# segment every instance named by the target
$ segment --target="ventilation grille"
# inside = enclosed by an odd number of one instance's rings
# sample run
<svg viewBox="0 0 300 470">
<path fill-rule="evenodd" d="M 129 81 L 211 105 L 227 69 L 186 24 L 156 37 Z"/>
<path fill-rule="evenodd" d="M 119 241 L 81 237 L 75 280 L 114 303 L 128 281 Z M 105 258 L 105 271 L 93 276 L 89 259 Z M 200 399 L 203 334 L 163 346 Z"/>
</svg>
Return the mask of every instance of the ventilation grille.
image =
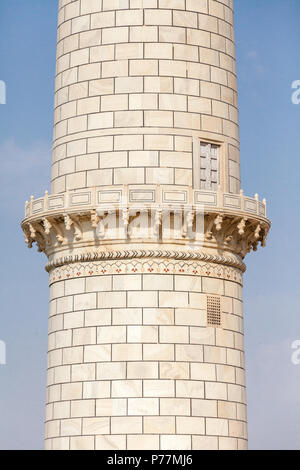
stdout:
<svg viewBox="0 0 300 470">
<path fill-rule="evenodd" d="M 207 296 L 207 324 L 210 326 L 221 326 L 221 302 L 220 297 L 214 296 Z"/>
</svg>

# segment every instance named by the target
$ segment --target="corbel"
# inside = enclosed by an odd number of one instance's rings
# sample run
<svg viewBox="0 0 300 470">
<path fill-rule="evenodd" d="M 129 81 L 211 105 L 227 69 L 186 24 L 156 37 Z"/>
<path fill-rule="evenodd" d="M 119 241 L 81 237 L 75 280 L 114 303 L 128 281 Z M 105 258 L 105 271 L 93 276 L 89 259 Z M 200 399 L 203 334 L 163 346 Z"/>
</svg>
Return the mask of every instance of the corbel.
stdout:
<svg viewBox="0 0 300 470">
<path fill-rule="evenodd" d="M 94 211 L 91 211 L 90 215 L 91 217 L 91 221 L 92 227 L 96 229 L 98 225 L 100 218 L 97 213 L 96 210 L 92 210 Z"/>
<path fill-rule="evenodd" d="M 185 238 L 188 234 L 192 232 L 193 228 L 193 224 L 195 215 L 195 212 L 192 210 L 187 212 L 185 218 L 184 216 L 183 233 L 183 237 Z"/>
<path fill-rule="evenodd" d="M 74 230 L 74 236 L 76 241 L 78 241 L 82 239 L 82 235 L 83 236 L 81 227 L 78 221 L 78 218 L 74 216 L 71 217 L 69 214 L 65 214 L 64 216 L 64 220 L 65 226 L 67 231 L 70 231 L 72 226 L 73 226 Z"/>
<path fill-rule="evenodd" d="M 240 236 L 244 235 L 245 231 L 246 223 L 248 220 L 248 218 L 245 218 L 245 217 L 241 219 L 237 226 L 238 232 Z"/>
<path fill-rule="evenodd" d="M 155 211 L 154 226 L 154 235 L 157 237 L 159 237 L 160 233 L 160 231 L 162 223 L 162 210 L 163 209 L 159 208 Z"/>
<path fill-rule="evenodd" d="M 221 231 L 224 218 L 224 215 L 223 214 L 218 214 L 215 218 L 214 220 L 214 224 L 216 228 L 216 229 L 218 232 Z"/>
<path fill-rule="evenodd" d="M 58 243 L 62 244 L 65 240 L 65 238 L 61 229 L 58 223 L 53 219 L 51 219 L 51 224 L 55 232 L 56 238 L 58 242 Z"/>
</svg>

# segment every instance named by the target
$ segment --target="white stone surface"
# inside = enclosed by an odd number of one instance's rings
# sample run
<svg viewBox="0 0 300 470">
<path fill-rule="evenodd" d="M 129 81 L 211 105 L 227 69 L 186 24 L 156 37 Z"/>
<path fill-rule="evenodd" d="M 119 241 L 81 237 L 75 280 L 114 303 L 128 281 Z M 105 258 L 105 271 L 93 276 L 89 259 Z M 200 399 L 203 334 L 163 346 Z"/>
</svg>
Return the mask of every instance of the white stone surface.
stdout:
<svg viewBox="0 0 300 470">
<path fill-rule="evenodd" d="M 140 449 L 165 450 L 242 449 L 247 447 L 246 400 L 243 348 L 242 265 L 240 254 L 229 246 L 229 229 L 223 229 L 220 210 L 230 213 L 245 211 L 264 218 L 265 205 L 256 200 L 247 200 L 240 192 L 238 114 L 232 0 L 59 0 L 59 9 L 52 184 L 52 194 L 39 201 L 32 201 L 25 207 L 31 217 L 35 206 L 41 213 L 44 202 L 60 205 L 68 232 L 62 242 L 59 225 L 52 220 L 51 233 L 54 243 L 49 250 L 49 260 L 57 263 L 50 271 L 50 304 L 46 436 L 46 449 L 94 449 L 101 450 Z M 218 187 L 205 196 L 218 213 L 206 225 L 206 244 L 201 253 L 209 257 L 206 261 L 164 256 L 116 257 L 117 252 L 153 250 L 147 237 L 129 248 L 129 239 L 116 243 L 112 230 L 110 240 L 98 240 L 90 225 L 97 216 L 93 211 L 111 190 L 116 199 L 121 190 L 128 200 L 134 194 L 155 194 L 160 203 L 170 193 L 178 206 L 204 203 L 194 199 L 201 180 L 201 142 L 217 145 L 219 154 Z M 179 237 L 165 242 L 158 241 L 154 249 L 174 252 L 194 249 L 189 243 L 181 221 Z M 207 295 L 220 299 L 222 324 L 213 326 L 207 323 Z M 79 258 L 100 248 L 111 258 L 96 261 Z M 76 211 L 80 204 L 86 205 L 85 222 Z M 28 229 L 31 237 L 36 236 L 34 223 Z M 243 236 L 243 212 L 238 229 Z M 72 262 L 57 260 L 72 255 Z M 222 244 L 215 231 L 225 236 Z"/>
</svg>

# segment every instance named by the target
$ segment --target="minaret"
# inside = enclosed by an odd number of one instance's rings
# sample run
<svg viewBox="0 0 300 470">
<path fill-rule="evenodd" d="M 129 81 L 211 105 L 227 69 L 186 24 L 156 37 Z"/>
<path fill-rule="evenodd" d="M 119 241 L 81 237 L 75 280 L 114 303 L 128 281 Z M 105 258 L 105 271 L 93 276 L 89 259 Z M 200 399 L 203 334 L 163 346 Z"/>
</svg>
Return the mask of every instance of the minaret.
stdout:
<svg viewBox="0 0 300 470">
<path fill-rule="evenodd" d="M 59 0 L 55 117 L 51 192 L 27 202 L 22 226 L 29 246 L 36 242 L 39 250 L 46 254 L 50 283 L 50 308 L 46 432 L 46 449 L 149 449 L 154 450 L 243 449 L 247 448 L 247 429 L 243 329 L 242 289 L 245 255 L 260 244 L 264 245 L 270 224 L 266 217 L 266 202 L 243 195 L 240 186 L 238 113 L 232 0 Z"/>
</svg>

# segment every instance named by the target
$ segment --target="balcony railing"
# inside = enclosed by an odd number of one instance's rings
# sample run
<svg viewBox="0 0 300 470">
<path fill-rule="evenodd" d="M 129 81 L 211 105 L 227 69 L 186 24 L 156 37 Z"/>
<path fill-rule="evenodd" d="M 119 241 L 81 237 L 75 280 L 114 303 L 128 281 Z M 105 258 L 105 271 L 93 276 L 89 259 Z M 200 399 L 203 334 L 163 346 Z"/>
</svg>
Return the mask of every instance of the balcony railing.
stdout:
<svg viewBox="0 0 300 470">
<path fill-rule="evenodd" d="M 243 191 L 238 194 L 224 193 L 220 190 L 216 191 L 207 191 L 191 189 L 184 187 L 161 185 L 144 185 L 142 186 L 134 185 L 102 186 L 76 190 L 50 195 L 46 192 L 43 197 L 36 199 L 32 196 L 29 202 L 27 201 L 25 207 L 25 219 L 29 218 L 45 213 L 69 212 L 109 207 L 117 205 L 127 206 L 134 205 L 142 206 L 161 205 L 175 205 L 184 209 L 185 206 L 199 206 L 203 207 L 207 210 L 211 209 L 222 210 L 226 212 L 241 212 L 266 218 L 266 200 L 260 201 L 257 194 L 253 198 L 244 196 Z"/>
</svg>

